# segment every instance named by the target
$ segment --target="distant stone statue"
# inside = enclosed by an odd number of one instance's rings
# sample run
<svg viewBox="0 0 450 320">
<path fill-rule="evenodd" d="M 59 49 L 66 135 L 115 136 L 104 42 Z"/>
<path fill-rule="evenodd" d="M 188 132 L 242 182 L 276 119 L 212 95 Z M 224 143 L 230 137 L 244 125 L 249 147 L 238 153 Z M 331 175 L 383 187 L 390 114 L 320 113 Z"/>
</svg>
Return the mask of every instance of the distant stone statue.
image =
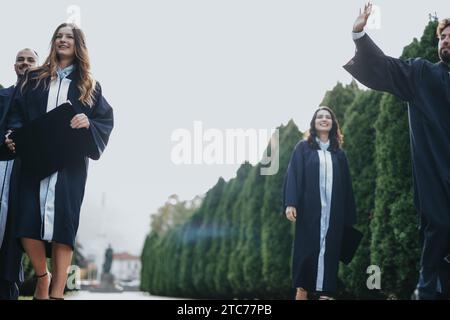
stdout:
<svg viewBox="0 0 450 320">
<path fill-rule="evenodd" d="M 113 257 L 113 250 L 111 246 L 112 245 L 109 245 L 105 252 L 105 260 L 103 266 L 103 274 L 109 274 L 111 270 L 112 263 Z"/>
<path fill-rule="evenodd" d="M 122 292 L 123 288 L 115 284 L 115 276 L 111 273 L 111 269 L 113 260 L 113 250 L 110 244 L 105 251 L 103 267 L 101 277 L 100 286 L 96 287 L 93 287 L 88 290 L 91 292 L 102 292 L 106 293 L 117 292 Z"/>
</svg>

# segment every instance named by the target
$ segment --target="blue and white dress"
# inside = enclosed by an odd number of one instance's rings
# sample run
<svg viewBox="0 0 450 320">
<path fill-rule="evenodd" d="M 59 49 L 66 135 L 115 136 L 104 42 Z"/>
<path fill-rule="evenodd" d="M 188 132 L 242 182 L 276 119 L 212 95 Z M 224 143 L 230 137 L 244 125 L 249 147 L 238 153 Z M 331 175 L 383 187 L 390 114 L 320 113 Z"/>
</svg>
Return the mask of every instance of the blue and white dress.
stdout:
<svg viewBox="0 0 450 320">
<path fill-rule="evenodd" d="M 295 207 L 297 211 L 292 272 L 293 272 L 293 287 L 298 288 L 303 288 L 310 292 L 319 292 L 332 293 L 336 291 L 337 283 L 337 276 L 343 238 L 344 226 L 352 226 L 356 220 L 355 205 L 348 164 L 345 154 L 342 149 L 332 150 L 329 142 L 324 143 L 317 141 L 312 145 L 307 141 L 301 141 L 295 147 L 285 176 L 283 193 L 284 207 L 291 206 Z"/>
</svg>

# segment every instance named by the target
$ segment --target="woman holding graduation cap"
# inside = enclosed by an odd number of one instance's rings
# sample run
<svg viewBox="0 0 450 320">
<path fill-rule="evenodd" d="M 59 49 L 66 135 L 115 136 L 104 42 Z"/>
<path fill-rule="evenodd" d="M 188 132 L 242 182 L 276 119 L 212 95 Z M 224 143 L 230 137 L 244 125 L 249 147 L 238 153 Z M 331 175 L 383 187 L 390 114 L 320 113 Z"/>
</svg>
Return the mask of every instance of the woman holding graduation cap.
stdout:
<svg viewBox="0 0 450 320">
<path fill-rule="evenodd" d="M 293 285 L 297 289 L 296 300 L 306 300 L 309 291 L 319 293 L 321 299 L 330 299 L 330 295 L 336 291 L 338 269 L 342 246 L 345 226 L 350 226 L 354 224 L 356 219 L 355 205 L 347 159 L 342 149 L 343 137 L 334 112 L 329 107 L 321 107 L 315 112 L 310 124 L 310 128 L 304 140 L 296 145 L 289 163 L 284 182 L 283 198 L 286 218 L 295 223 L 295 237 L 293 259 Z"/>
<path fill-rule="evenodd" d="M 19 195 L 13 210 L 17 218 L 16 227 L 17 237 L 21 239 L 22 245 L 32 263 L 37 281 L 34 299 L 62 299 L 67 279 L 67 270 L 71 263 L 87 176 L 88 158 L 97 160 L 106 146 L 113 127 L 113 110 L 102 95 L 101 87 L 91 75 L 89 58 L 84 34 L 75 24 L 65 23 L 57 27 L 52 37 L 50 53 L 43 66 L 28 72 L 15 94 L 8 117 L 8 126 L 12 131 L 29 123 L 70 100 L 76 114 L 68 124 L 74 130 L 85 130 L 89 133 L 83 147 L 86 152 L 75 157 L 62 168 L 43 179 L 36 174 L 17 165 L 13 171 L 18 182 L 16 193 Z M 12 153 L 16 151 L 15 142 L 8 137 L 5 141 Z M 46 256 L 52 258 L 52 276 L 47 270 Z"/>
</svg>

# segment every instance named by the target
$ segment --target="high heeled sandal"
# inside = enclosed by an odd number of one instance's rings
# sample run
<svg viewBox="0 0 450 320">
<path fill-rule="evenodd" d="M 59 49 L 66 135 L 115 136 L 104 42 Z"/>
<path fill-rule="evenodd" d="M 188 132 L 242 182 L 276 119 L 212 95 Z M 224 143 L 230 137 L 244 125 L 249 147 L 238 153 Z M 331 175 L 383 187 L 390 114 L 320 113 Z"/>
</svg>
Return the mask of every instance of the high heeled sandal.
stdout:
<svg viewBox="0 0 450 320">
<path fill-rule="evenodd" d="M 33 277 L 36 281 L 44 277 L 49 276 L 50 283 L 51 281 L 51 274 L 48 272 L 44 273 L 46 274 L 38 275 L 40 276 L 34 275 Z M 36 298 L 33 294 L 33 298 L 32 300 L 39 301 L 46 300 L 50 300 L 48 299 L 44 299 Z"/>
</svg>

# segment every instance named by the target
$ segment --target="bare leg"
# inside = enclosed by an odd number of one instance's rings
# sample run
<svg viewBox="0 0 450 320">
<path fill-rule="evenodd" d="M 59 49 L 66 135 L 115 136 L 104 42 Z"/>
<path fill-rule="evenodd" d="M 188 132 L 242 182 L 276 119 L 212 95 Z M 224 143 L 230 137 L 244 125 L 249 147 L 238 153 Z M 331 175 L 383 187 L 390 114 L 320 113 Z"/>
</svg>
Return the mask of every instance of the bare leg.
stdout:
<svg viewBox="0 0 450 320">
<path fill-rule="evenodd" d="M 308 300 L 307 295 L 307 291 L 302 288 L 297 288 L 296 299 L 297 300 Z"/>
<path fill-rule="evenodd" d="M 47 268 L 45 246 L 43 241 L 26 238 L 22 238 L 22 244 L 33 266 L 35 274 L 37 278 L 37 282 L 34 295 L 36 299 L 49 299 L 49 294 L 50 276 L 47 274 L 47 276 L 42 276 L 48 273 Z"/>
<path fill-rule="evenodd" d="M 55 298 L 64 298 L 64 291 L 68 275 L 67 270 L 71 263 L 73 253 L 72 248 L 66 245 L 58 243 L 53 242 L 52 247 L 52 265 L 53 277 L 50 295 L 50 297 Z"/>
</svg>

